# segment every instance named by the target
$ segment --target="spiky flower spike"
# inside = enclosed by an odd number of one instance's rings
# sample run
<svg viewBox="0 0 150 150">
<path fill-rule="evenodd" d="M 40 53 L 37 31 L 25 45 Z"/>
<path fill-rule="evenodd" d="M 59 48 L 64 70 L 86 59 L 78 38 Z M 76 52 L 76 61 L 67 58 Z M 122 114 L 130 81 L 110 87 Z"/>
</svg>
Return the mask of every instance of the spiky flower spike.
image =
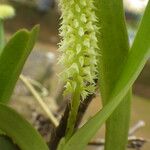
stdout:
<svg viewBox="0 0 150 150">
<path fill-rule="evenodd" d="M 10 5 L 1 4 L 0 7 L 0 54 L 5 44 L 5 39 L 4 30 L 3 23 L 5 19 L 13 17 L 15 15 L 15 11 L 13 7 L 9 6 Z"/>
<path fill-rule="evenodd" d="M 62 12 L 62 22 L 60 30 L 60 35 L 62 38 L 62 40 L 60 44 L 60 51 L 62 52 L 62 56 L 59 62 L 63 64 L 65 68 L 61 75 L 62 75 L 63 80 L 66 82 L 65 89 L 66 87 L 65 94 L 70 93 L 74 93 L 77 87 L 80 92 L 80 96 L 81 95 L 83 100 L 85 99 L 87 95 L 93 93 L 95 88 L 95 84 L 94 80 L 96 77 L 96 62 L 97 64 L 96 58 L 97 52 L 96 54 L 97 42 L 96 34 L 97 28 L 95 24 L 96 20 L 96 15 L 95 17 L 94 9 L 93 0 L 60 0 L 60 5 Z"/>
<path fill-rule="evenodd" d="M 14 8 L 8 5 L 3 4 L 1 5 L 0 6 L 0 20 L 2 20 L 13 17 L 15 15 L 15 11 Z"/>
</svg>

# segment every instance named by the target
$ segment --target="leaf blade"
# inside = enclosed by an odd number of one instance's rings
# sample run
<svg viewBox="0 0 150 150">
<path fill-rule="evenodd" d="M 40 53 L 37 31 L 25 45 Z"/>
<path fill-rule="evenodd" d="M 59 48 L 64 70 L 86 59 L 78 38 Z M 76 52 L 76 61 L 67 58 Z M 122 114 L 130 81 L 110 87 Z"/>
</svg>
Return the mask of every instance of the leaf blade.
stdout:
<svg viewBox="0 0 150 150">
<path fill-rule="evenodd" d="M 121 73 L 123 67 L 125 63 L 128 56 L 129 51 L 129 47 L 127 31 L 125 23 L 125 20 L 123 6 L 123 1 L 121 0 L 108 0 L 109 1 L 101 0 L 97 0 L 95 1 L 97 21 L 97 26 L 100 27 L 100 34 L 98 34 L 98 44 L 100 48 L 100 52 L 98 53 L 102 54 L 98 57 L 98 61 L 99 83 L 100 91 L 102 99 L 103 105 L 104 106 L 108 103 L 110 99 L 109 98 L 112 91 Z M 121 150 L 126 149 L 127 140 L 129 127 L 130 116 L 130 112 L 131 96 L 125 96 L 122 101 L 106 122 L 105 145 L 105 150 Z M 127 95 L 131 95 L 130 91 Z"/>
<path fill-rule="evenodd" d="M 7 106 L 0 104 L 0 119 L 1 117 L 0 125 L 0 129 L 6 133 L 6 135 L 10 137 L 21 150 L 48 150 L 48 148 L 46 144 L 42 138 L 36 130 L 25 120 L 18 114 L 12 109 Z"/>
<path fill-rule="evenodd" d="M 25 62 L 32 49 L 36 39 L 38 30 L 38 27 L 35 27 L 31 32 L 24 30 L 18 31 L 9 41 L 3 50 L 0 56 L 0 84 L 4 86 L 0 86 L 0 101 L 5 103 L 8 102 L 12 93 L 17 80 Z"/>
<path fill-rule="evenodd" d="M 16 146 L 8 137 L 1 135 L 0 136 L 0 148 L 3 150 L 19 150 Z"/>
</svg>

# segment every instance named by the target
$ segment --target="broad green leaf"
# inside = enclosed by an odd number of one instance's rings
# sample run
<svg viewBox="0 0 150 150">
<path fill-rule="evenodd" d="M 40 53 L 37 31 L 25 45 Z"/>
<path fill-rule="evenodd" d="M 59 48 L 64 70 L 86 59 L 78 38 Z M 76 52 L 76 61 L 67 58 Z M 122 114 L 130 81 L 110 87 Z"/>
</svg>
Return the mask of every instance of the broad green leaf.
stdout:
<svg viewBox="0 0 150 150">
<path fill-rule="evenodd" d="M 0 104 L 0 119 L 1 117 L 0 125 L 0 129 L 4 131 L 8 137 L 10 137 L 15 144 L 22 150 L 48 150 L 48 148 L 46 144 L 42 138 L 34 128 L 25 120 L 18 114 L 12 109 L 7 106 Z"/>
<path fill-rule="evenodd" d="M 111 114 L 117 107 L 120 103 L 123 98 L 127 93 L 137 78 L 143 67 L 150 55 L 150 20 L 149 22 L 150 14 L 150 1 L 149 1 L 141 23 L 140 27 L 138 31 L 132 47 L 131 49 L 125 65 L 120 76 L 116 85 L 113 90 L 111 95 L 109 98 L 110 100 L 101 111 L 100 111 L 92 118 L 82 127 L 78 130 L 66 144 L 63 150 L 70 150 L 75 149 L 80 150 L 84 150 L 87 144 L 96 133 L 101 126 L 108 118 Z"/>
<path fill-rule="evenodd" d="M 11 140 L 11 139 L 6 136 L 2 135 L 0 135 L 0 148 L 3 150 L 19 150 L 19 149 Z"/>
<path fill-rule="evenodd" d="M 0 97 L 0 101 L 3 102 L 8 102 L 9 100 L 15 85 L 18 78 L 25 62 L 33 47 L 37 36 L 38 31 L 38 27 L 35 27 L 31 32 L 24 30 L 18 31 L 9 41 L 2 51 L 0 57 Z"/>
<path fill-rule="evenodd" d="M 108 103 L 110 99 L 108 99 L 119 77 L 126 60 L 127 59 L 129 50 L 128 37 L 125 23 L 123 5 L 123 1 L 121 0 L 95 0 L 95 1 L 97 20 L 98 21 L 97 26 L 101 28 L 100 29 L 98 37 L 98 44 L 100 48 L 100 52 L 98 52 L 102 55 L 98 58 L 99 66 L 98 64 L 99 70 L 99 81 L 100 79 L 99 85 L 102 98 L 102 101 L 104 106 Z M 109 118 L 106 122 L 105 150 L 122 150 L 126 149 L 129 125 L 130 115 L 130 105 L 131 97 L 129 96 L 125 96 L 121 103 Z M 130 91 L 128 94 L 130 95 Z"/>
</svg>

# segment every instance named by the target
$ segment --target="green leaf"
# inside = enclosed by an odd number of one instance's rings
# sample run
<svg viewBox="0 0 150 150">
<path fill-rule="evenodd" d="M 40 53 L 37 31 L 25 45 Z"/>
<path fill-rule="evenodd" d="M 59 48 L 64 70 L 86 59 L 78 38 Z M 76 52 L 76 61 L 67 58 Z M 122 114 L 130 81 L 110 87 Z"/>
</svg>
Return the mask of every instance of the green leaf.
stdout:
<svg viewBox="0 0 150 150">
<path fill-rule="evenodd" d="M 98 66 L 99 68 L 99 81 L 100 79 L 99 85 L 102 98 L 103 106 L 104 106 L 108 103 L 110 99 L 109 98 L 112 91 L 117 82 L 125 63 L 128 56 L 129 50 L 128 36 L 125 23 L 123 5 L 123 1 L 121 0 L 95 0 L 95 1 L 97 20 L 98 21 L 97 26 L 100 27 L 100 33 L 98 36 L 98 44 L 100 48 L 100 52 L 99 52 L 101 55 L 98 60 L 99 64 Z M 128 133 L 130 117 L 130 106 L 131 100 L 130 93 L 129 91 L 128 96 L 125 96 L 121 103 L 109 118 L 106 122 L 105 150 L 125 150 L 126 148 Z"/>
<path fill-rule="evenodd" d="M 0 135 L 0 148 L 3 150 L 19 150 L 17 146 L 12 142 L 10 138 L 6 137 L 7 136 Z"/>
<path fill-rule="evenodd" d="M 39 29 L 38 25 L 37 27 L 33 28 L 34 29 L 30 32 L 26 30 L 22 30 L 17 32 L 9 41 L 2 51 L 1 55 L 0 56 L 0 85 L 3 85 L 1 86 L 0 87 L 0 101 L 6 103 L 4 102 L 8 102 L 12 93 L 17 80 L 20 74 L 24 64 L 34 45 L 37 35 Z"/>
<path fill-rule="evenodd" d="M 102 124 L 106 121 L 111 114 L 117 107 L 120 103 L 123 98 L 127 93 L 137 78 L 143 67 L 150 55 L 150 20 L 149 22 L 150 14 L 150 1 L 149 1 L 143 18 L 139 29 L 132 47 L 131 49 L 125 65 L 120 76 L 117 83 L 112 92 L 111 96 L 109 97 L 110 101 L 106 104 L 104 108 L 100 111 L 92 118 L 81 128 L 79 129 L 65 145 L 63 150 L 70 150 L 75 149 L 80 150 L 84 150 L 87 144 L 91 139 L 97 132 Z"/>
<path fill-rule="evenodd" d="M 42 138 L 34 128 L 25 120 L 18 114 L 12 109 L 7 106 L 0 104 L 0 119 L 1 117 L 0 125 L 0 129 L 5 132 L 7 136 L 11 138 L 14 143 L 22 150 L 48 150 L 48 148 L 46 144 Z"/>
<path fill-rule="evenodd" d="M 2 49 L 3 49 L 5 41 L 4 36 L 4 30 L 3 26 L 3 22 L 0 18 L 0 54 Z"/>
</svg>

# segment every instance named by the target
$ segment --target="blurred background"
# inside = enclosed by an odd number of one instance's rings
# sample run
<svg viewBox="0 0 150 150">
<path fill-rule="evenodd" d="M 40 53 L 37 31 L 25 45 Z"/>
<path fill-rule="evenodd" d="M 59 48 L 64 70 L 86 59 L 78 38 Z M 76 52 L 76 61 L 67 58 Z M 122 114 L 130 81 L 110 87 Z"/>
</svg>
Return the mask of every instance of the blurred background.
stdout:
<svg viewBox="0 0 150 150">
<path fill-rule="evenodd" d="M 12 34 L 21 28 L 26 28 L 31 29 L 35 24 L 40 24 L 40 31 L 37 43 L 26 63 L 22 73 L 31 79 L 33 84 L 50 108 L 55 115 L 59 118 L 62 112 L 64 103 L 66 103 L 61 96 L 63 87 L 63 83 L 58 80 L 58 75 L 61 70 L 61 66 L 57 64 L 59 54 L 58 49 L 57 43 L 59 43 L 59 34 L 58 30 L 60 21 L 60 12 L 57 0 L 0 0 L 0 4 L 10 4 L 15 8 L 16 12 L 16 16 L 12 19 L 6 20 L 5 25 L 6 36 L 8 40 Z M 131 125 L 131 129 L 137 128 L 139 129 L 132 134 L 139 139 L 135 142 L 135 148 L 137 145 L 137 150 L 140 150 L 139 147 L 142 146 L 141 150 L 150 150 L 150 143 L 146 142 L 143 146 L 144 141 L 150 141 L 150 60 L 149 60 L 143 70 L 141 74 L 135 83 L 133 89 L 133 94 L 134 92 L 132 107 Z M 30 93 L 26 88 L 21 81 L 18 81 L 17 85 L 12 98 L 11 106 L 13 107 L 26 117 L 41 133 L 41 134 L 47 138 L 49 138 L 49 135 L 47 135 L 51 128 L 49 124 L 47 125 L 45 120 L 38 114 L 43 114 L 38 105 Z M 132 44 L 135 35 L 141 18 L 148 0 L 124 0 L 124 5 L 126 18 L 130 44 Z M 98 97 L 94 99 L 87 112 L 85 116 L 85 121 L 97 111 L 98 111 L 101 106 L 99 95 Z M 103 128 L 97 136 L 97 138 L 103 138 L 104 129 Z M 45 126 L 40 127 L 42 121 Z M 61 104 L 62 110 L 59 108 Z M 37 120 L 41 122 L 36 123 Z"/>
</svg>

